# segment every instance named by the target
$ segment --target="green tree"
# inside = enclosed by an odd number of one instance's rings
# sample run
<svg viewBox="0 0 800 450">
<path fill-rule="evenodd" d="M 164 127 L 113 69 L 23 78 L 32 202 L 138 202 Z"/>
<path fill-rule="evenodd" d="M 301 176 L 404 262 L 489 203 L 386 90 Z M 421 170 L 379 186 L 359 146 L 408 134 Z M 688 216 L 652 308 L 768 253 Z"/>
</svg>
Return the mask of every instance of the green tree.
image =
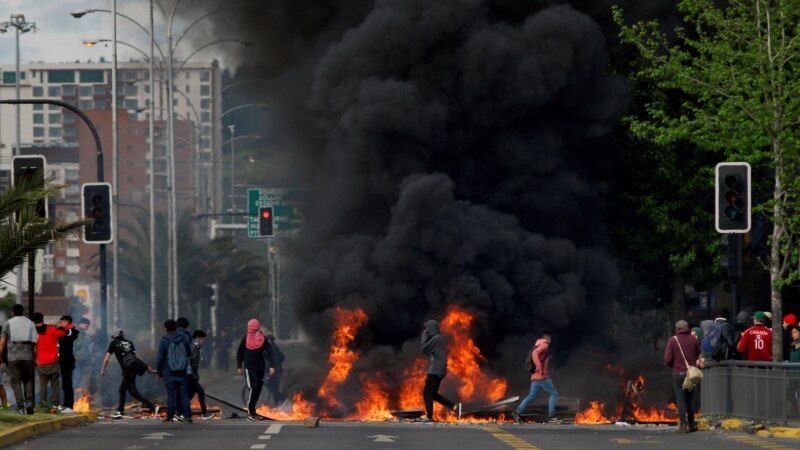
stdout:
<svg viewBox="0 0 800 450">
<path fill-rule="evenodd" d="M 782 317 L 782 288 L 798 278 L 798 244 L 800 225 L 796 212 L 798 201 L 798 178 L 797 129 L 800 124 L 800 78 L 798 74 L 798 50 L 800 43 L 800 0 L 733 0 L 718 5 L 712 0 L 679 0 L 678 7 L 684 25 L 675 29 L 674 39 L 668 38 L 654 21 L 625 25 L 620 7 L 613 8 L 614 19 L 621 28 L 621 42 L 634 45 L 641 63 L 632 74 L 634 82 L 651 83 L 662 97 L 645 105 L 646 115 L 629 118 L 628 125 L 633 135 L 643 140 L 666 146 L 688 141 L 696 148 L 719 153 L 727 159 L 751 162 L 757 173 L 774 173 L 770 180 L 756 180 L 756 184 L 770 183 L 765 188 L 771 192 L 771 199 L 760 207 L 773 223 L 768 262 L 772 312 L 775 317 Z M 773 359 L 782 360 L 781 339 L 773 341 Z M 773 326 L 777 333 L 782 327 L 777 319 Z"/>
<path fill-rule="evenodd" d="M 52 243 L 62 242 L 69 237 L 81 235 L 84 221 L 80 219 L 66 221 L 54 218 L 39 218 L 36 213 L 37 204 L 65 187 L 53 184 L 51 179 L 46 179 L 43 188 L 37 187 L 42 185 L 43 174 L 40 172 L 32 177 L 24 179 L 0 192 L 0 277 L 4 276 L 25 261 L 28 256 Z"/>
</svg>

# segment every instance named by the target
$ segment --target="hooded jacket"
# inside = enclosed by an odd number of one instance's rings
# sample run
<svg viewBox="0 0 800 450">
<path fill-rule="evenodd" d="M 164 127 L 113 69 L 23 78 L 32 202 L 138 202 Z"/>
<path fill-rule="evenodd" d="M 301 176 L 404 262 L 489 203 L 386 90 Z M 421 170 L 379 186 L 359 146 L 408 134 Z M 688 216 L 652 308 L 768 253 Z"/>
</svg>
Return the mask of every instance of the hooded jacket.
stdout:
<svg viewBox="0 0 800 450">
<path fill-rule="evenodd" d="M 183 377 L 191 373 L 190 357 L 192 350 L 190 341 L 187 339 L 185 334 L 177 331 L 173 332 L 170 332 L 161 337 L 159 344 L 157 360 L 157 370 L 158 376 L 162 378 L 175 377 Z M 177 342 L 184 346 L 187 360 L 187 369 L 185 373 L 179 374 L 173 374 L 170 368 L 167 360 L 169 348 L 173 342 Z"/>
<path fill-rule="evenodd" d="M 447 353 L 446 342 L 439 330 L 439 323 L 435 320 L 430 320 L 424 323 L 425 331 L 421 339 L 421 353 L 427 357 L 426 373 L 430 375 L 435 375 L 443 378 L 447 372 Z"/>
<path fill-rule="evenodd" d="M 549 348 L 550 344 L 547 340 L 539 338 L 536 342 L 532 351 L 531 356 L 536 370 L 532 373 L 531 378 L 532 381 L 540 381 L 550 377 L 549 372 L 550 352 Z"/>
</svg>

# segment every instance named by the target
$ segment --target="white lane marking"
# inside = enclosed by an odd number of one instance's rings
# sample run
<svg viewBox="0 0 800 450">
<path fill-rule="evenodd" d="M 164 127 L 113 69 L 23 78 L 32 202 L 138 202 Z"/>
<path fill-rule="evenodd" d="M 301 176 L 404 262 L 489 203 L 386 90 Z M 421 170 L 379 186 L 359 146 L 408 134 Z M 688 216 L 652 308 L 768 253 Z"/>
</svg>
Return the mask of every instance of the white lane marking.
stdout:
<svg viewBox="0 0 800 450">
<path fill-rule="evenodd" d="M 282 428 L 283 424 L 271 424 L 265 432 L 265 434 L 276 434 L 280 432 Z"/>
<path fill-rule="evenodd" d="M 399 439 L 399 437 L 387 435 L 374 435 L 370 436 L 367 436 L 367 438 L 374 438 L 374 442 L 394 442 L 394 439 Z"/>
<path fill-rule="evenodd" d="M 268 444 L 254 444 L 249 448 L 252 449 L 266 449 L 267 445 Z"/>
<path fill-rule="evenodd" d="M 165 436 L 175 436 L 171 434 L 166 432 L 157 432 L 159 433 L 146 434 L 141 437 L 141 439 L 163 440 Z"/>
<path fill-rule="evenodd" d="M 271 435 L 261 435 L 257 438 L 260 440 L 266 440 L 271 439 Z"/>
</svg>

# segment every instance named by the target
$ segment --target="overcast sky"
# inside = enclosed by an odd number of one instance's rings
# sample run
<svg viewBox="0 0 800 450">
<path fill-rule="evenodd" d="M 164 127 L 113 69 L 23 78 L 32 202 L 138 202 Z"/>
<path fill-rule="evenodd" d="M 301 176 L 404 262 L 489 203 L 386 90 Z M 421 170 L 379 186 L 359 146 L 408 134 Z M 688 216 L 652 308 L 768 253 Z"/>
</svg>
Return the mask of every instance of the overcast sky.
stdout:
<svg viewBox="0 0 800 450">
<path fill-rule="evenodd" d="M 112 37 L 111 14 L 100 12 L 86 15 L 79 19 L 74 18 L 70 15 L 71 11 L 82 9 L 111 9 L 111 0 L 0 0 L 0 21 L 9 21 L 12 14 L 24 14 L 26 21 L 36 23 L 36 32 L 20 34 L 21 63 L 34 62 L 51 62 L 98 61 L 101 56 L 111 61 L 112 54 L 111 45 L 99 44 L 93 48 L 86 48 L 82 43 L 84 39 L 100 39 Z M 149 53 L 149 43 L 147 35 L 140 29 L 121 17 L 118 21 L 118 40 L 129 43 Z M 149 2 L 145 0 L 117 0 L 118 11 L 131 17 L 149 29 Z M 0 62 L 4 67 L 15 62 L 15 31 L 11 27 L 8 32 L 0 35 Z M 224 47 L 215 48 L 213 46 L 192 58 L 193 62 L 207 61 L 224 55 Z M 126 61 L 132 58 L 141 58 L 141 54 L 120 44 L 118 51 L 120 61 Z M 157 30 L 156 35 L 164 34 L 157 29 L 163 21 L 156 7 L 155 19 Z M 183 29 L 178 22 L 174 28 L 176 35 Z M 189 42 L 181 43 L 181 49 L 187 44 L 191 46 Z"/>
</svg>

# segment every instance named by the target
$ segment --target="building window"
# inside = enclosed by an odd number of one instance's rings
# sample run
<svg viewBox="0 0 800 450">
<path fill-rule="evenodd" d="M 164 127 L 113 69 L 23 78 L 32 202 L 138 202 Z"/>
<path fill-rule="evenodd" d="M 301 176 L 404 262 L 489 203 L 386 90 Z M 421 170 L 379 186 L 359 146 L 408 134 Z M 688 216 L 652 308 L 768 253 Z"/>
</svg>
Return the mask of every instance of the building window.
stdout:
<svg viewBox="0 0 800 450">
<path fill-rule="evenodd" d="M 93 101 L 91 100 L 80 100 L 79 103 L 79 109 L 84 110 L 94 109 L 93 108 Z"/>
<path fill-rule="evenodd" d="M 71 113 L 64 113 L 66 114 L 62 114 L 62 123 L 67 124 L 71 124 L 76 122 L 76 118 L 75 114 Z"/>
<path fill-rule="evenodd" d="M 63 95 L 67 96 L 71 96 L 76 94 L 76 86 L 72 85 L 67 85 L 62 87 L 62 91 Z"/>
<path fill-rule="evenodd" d="M 201 82 L 206 82 L 210 81 L 210 72 L 208 71 L 201 71 L 200 74 L 200 78 Z"/>
<path fill-rule="evenodd" d="M 189 80 L 188 79 L 190 78 L 190 74 L 188 70 L 185 73 L 185 79 Z"/>
<path fill-rule="evenodd" d="M 75 83 L 75 74 L 74 70 L 49 70 L 47 78 L 49 83 Z"/>
<path fill-rule="evenodd" d="M 188 84 L 186 84 L 186 88 L 185 93 L 188 93 L 186 94 L 190 93 L 190 85 Z"/>
<path fill-rule="evenodd" d="M 36 114 L 33 114 L 33 123 L 36 124 L 43 124 L 44 122 L 44 115 L 40 113 Z"/>
<path fill-rule="evenodd" d="M 3 83 L 6 84 L 15 84 L 16 82 L 16 73 L 17 72 L 14 71 L 10 72 L 3 72 L 2 75 Z M 25 80 L 26 78 L 26 74 L 25 72 L 21 72 L 20 80 Z"/>
<path fill-rule="evenodd" d="M 209 96 L 210 94 L 210 85 L 205 84 L 200 86 L 200 92 L 201 96 Z"/>
<path fill-rule="evenodd" d="M 84 97 L 91 96 L 92 94 L 92 87 L 90 86 L 80 86 L 79 90 L 80 96 Z"/>
<path fill-rule="evenodd" d="M 50 124 L 60 123 L 61 121 L 61 114 L 59 113 L 49 113 L 48 116 L 48 120 Z"/>
<path fill-rule="evenodd" d="M 138 87 L 135 85 L 130 84 L 132 85 L 125 85 L 123 90 L 125 96 L 134 96 L 138 95 Z"/>
<path fill-rule="evenodd" d="M 33 110 L 36 111 L 41 111 L 45 108 L 42 107 L 45 105 L 41 104 L 33 104 Z"/>
<path fill-rule="evenodd" d="M 173 106 L 178 106 L 178 100 L 179 99 L 175 98 L 173 100 Z"/>
<path fill-rule="evenodd" d="M 94 103 L 94 109 L 106 109 L 107 102 L 104 100 L 95 100 Z"/>
<path fill-rule="evenodd" d="M 206 112 L 208 111 L 204 112 L 201 112 L 201 118 L 202 122 L 210 122 L 210 112 Z"/>
<path fill-rule="evenodd" d="M 48 89 L 48 96 L 51 97 L 56 97 L 61 95 L 61 86 L 49 86 Z"/>
<path fill-rule="evenodd" d="M 60 127 L 49 127 L 48 133 L 49 132 L 49 137 L 61 137 L 62 133 L 62 131 Z"/>
<path fill-rule="evenodd" d="M 104 80 L 104 75 L 102 70 L 81 70 L 79 77 L 80 83 L 102 83 Z"/>
<path fill-rule="evenodd" d="M 107 89 L 106 85 L 94 85 L 93 88 L 93 94 L 96 95 L 102 95 L 106 94 L 107 90 Z"/>
<path fill-rule="evenodd" d="M 208 99 L 201 99 L 200 105 L 201 109 L 208 109 L 210 106 L 210 100 Z"/>
<path fill-rule="evenodd" d="M 133 145 L 131 144 L 127 144 L 126 147 L 126 151 L 130 152 L 133 151 Z"/>
<path fill-rule="evenodd" d="M 136 99 L 124 99 L 123 103 L 123 107 L 126 109 L 137 109 L 138 107 L 138 100 Z"/>
<path fill-rule="evenodd" d="M 44 137 L 45 133 L 44 132 L 44 127 L 33 127 L 33 136 L 36 137 Z"/>
<path fill-rule="evenodd" d="M 34 97 L 42 97 L 44 92 L 43 87 L 41 86 L 33 86 L 32 92 Z"/>
<path fill-rule="evenodd" d="M 147 83 L 144 87 L 144 92 L 147 94 L 151 93 L 150 92 L 150 85 L 148 84 Z"/>
</svg>

